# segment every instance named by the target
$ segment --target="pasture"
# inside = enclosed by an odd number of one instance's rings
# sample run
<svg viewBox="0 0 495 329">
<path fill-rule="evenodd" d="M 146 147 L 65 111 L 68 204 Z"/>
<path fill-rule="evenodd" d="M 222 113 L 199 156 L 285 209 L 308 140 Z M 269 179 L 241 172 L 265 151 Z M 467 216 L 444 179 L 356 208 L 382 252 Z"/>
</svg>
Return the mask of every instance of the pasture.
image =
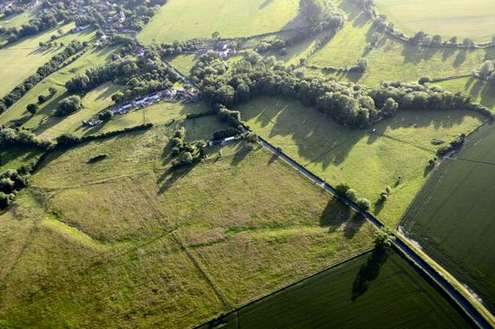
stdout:
<svg viewBox="0 0 495 329">
<path fill-rule="evenodd" d="M 0 267 L 0 276 L 5 288 L 0 296 L 0 325 L 8 327 L 12 324 L 51 327 L 74 323 L 90 327 L 105 327 L 120 324 L 139 328 L 160 327 L 181 328 L 194 326 L 238 306 L 372 247 L 373 228 L 368 223 L 265 150 L 241 142 L 210 151 L 207 160 L 195 166 L 168 173 L 170 135 L 180 126 L 185 126 L 187 139 L 209 139 L 213 131 L 225 126 L 214 117 L 202 117 L 152 129 L 87 143 L 49 156 L 32 179 L 32 186 L 21 193 L 18 204 L 0 217 L 0 255 L 6 255 Z M 107 154 L 107 159 L 89 164 L 88 160 L 98 154 Z"/>
<path fill-rule="evenodd" d="M 136 37 L 139 41 L 148 44 L 154 41 L 161 43 L 170 43 L 176 40 L 182 41 L 197 38 L 211 38 L 213 33 L 218 32 L 220 37 L 226 38 L 231 37 L 243 37 L 278 31 L 282 29 L 293 28 L 299 26 L 301 22 L 296 18 L 298 10 L 298 0 L 191 0 L 186 2 L 178 0 L 169 0 L 158 12 Z"/>
<path fill-rule="evenodd" d="M 340 80 L 350 81 L 371 86 L 376 86 L 382 81 L 394 81 L 415 82 L 423 76 L 438 78 L 462 74 L 468 74 L 486 60 L 493 57 L 493 49 L 476 49 L 472 50 L 434 47 L 422 47 L 391 38 L 381 33 L 377 33 L 368 20 L 355 5 L 348 0 L 343 0 L 339 6 L 346 13 L 347 19 L 343 28 L 319 51 L 310 58 L 308 64 L 322 67 L 331 66 L 342 68 L 355 64 L 358 59 L 364 58 L 369 66 L 364 73 L 331 73 L 330 75 Z M 324 74 L 319 70 L 306 69 L 309 72 L 315 74 Z M 374 40 L 374 46 L 370 45 Z"/>
<path fill-rule="evenodd" d="M 495 176 L 493 168 L 495 164 L 495 154 L 494 150 L 495 134 L 492 125 L 485 125 L 468 138 L 462 150 L 451 159 L 445 161 L 434 171 L 424 187 L 417 196 L 400 223 L 399 228 L 411 239 L 417 242 L 423 250 L 479 296 L 483 303 L 492 313 L 495 309 L 495 278 L 493 270 L 495 266 L 493 254 L 495 228 L 493 224 L 493 199 Z"/>
<path fill-rule="evenodd" d="M 305 280 L 246 306 L 215 323 L 204 325 L 200 329 L 215 328 L 277 328 L 281 327 L 294 328 L 319 328 L 323 327 L 342 328 L 465 328 L 473 326 L 469 320 L 463 317 L 457 308 L 445 300 L 443 295 L 413 268 L 408 262 L 395 252 L 391 252 L 387 255 L 380 255 L 376 252 L 370 252 L 336 266 Z"/>
<path fill-rule="evenodd" d="M 278 147 L 306 168 L 332 184 L 348 183 L 363 197 L 368 198 L 373 205 L 372 212 L 390 227 L 394 226 L 425 180 L 428 173 L 427 166 L 429 160 L 435 156 L 436 148 L 431 142 L 435 139 L 450 141 L 454 136 L 472 131 L 480 125 L 483 119 L 476 114 L 457 111 L 443 112 L 417 111 L 399 112 L 396 117 L 384 121 L 367 130 L 351 130 L 340 125 L 313 109 L 294 101 L 265 97 L 261 97 L 235 108 L 240 111 L 243 119 L 252 129 Z M 393 187 L 389 199 L 385 204 L 378 202 L 380 192 L 388 186 Z"/>
<path fill-rule="evenodd" d="M 438 34 L 444 37 L 449 37 L 456 36 L 460 38 L 470 38 L 479 42 L 486 42 L 491 40 L 495 30 L 495 5 L 492 1 L 480 0 L 439 0 L 433 1 L 411 0 L 374 0 L 375 3 L 381 13 L 387 15 L 388 20 L 394 23 L 396 27 L 408 35 L 412 35 L 421 30 L 432 35 Z"/>
<path fill-rule="evenodd" d="M 38 128 L 40 133 L 48 129 L 62 119 L 54 119 L 48 120 L 55 112 L 59 101 L 68 96 L 65 87 L 65 82 L 78 73 L 82 73 L 91 67 L 103 65 L 114 50 L 114 48 L 107 48 L 99 49 L 93 48 L 88 51 L 81 57 L 69 65 L 57 71 L 43 80 L 34 87 L 22 98 L 0 116 L 0 124 L 5 124 L 11 121 L 18 120 L 23 123 L 23 127 L 34 129 Z M 106 84 L 89 93 L 86 100 L 87 110 L 81 113 L 91 112 L 89 114 L 107 107 L 110 103 L 112 93 L 116 91 L 117 87 L 111 84 Z M 39 95 L 48 95 L 48 89 L 51 87 L 57 89 L 57 94 L 52 98 L 42 104 L 38 104 L 39 108 L 38 112 L 34 115 L 30 115 L 26 110 L 27 105 L 32 103 L 37 104 Z M 71 120 L 68 117 L 63 119 Z"/>
<path fill-rule="evenodd" d="M 57 27 L 35 36 L 25 38 L 13 44 L 0 49 L 0 57 L 2 60 L 2 64 L 0 67 L 0 76 L 3 78 L 0 84 L 0 98 L 9 92 L 26 78 L 36 72 L 37 68 L 48 62 L 51 58 L 63 49 L 63 47 L 53 47 L 45 50 L 39 48 L 39 42 L 46 42 L 50 40 L 51 35 L 59 35 L 57 31 L 60 28 L 65 34 L 56 41 L 67 44 L 72 40 L 77 39 L 82 42 L 90 40 L 94 36 L 94 31 L 85 31 L 73 34 L 67 33 L 70 29 L 74 27 L 73 23 L 61 27 Z"/>
<path fill-rule="evenodd" d="M 42 151 L 38 149 L 30 147 L 20 146 L 8 146 L 10 147 L 0 149 L 0 173 L 8 169 L 17 169 L 23 165 L 27 164 L 35 160 L 37 156 L 41 155 Z"/>
</svg>

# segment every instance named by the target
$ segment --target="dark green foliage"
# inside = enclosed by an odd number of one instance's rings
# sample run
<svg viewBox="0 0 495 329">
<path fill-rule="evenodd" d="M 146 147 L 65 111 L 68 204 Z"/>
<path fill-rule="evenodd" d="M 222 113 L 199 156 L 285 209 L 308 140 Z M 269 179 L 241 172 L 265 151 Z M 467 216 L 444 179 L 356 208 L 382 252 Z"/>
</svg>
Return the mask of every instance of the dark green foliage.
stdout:
<svg viewBox="0 0 495 329">
<path fill-rule="evenodd" d="M 60 101 L 57 108 L 56 115 L 59 116 L 65 116 L 73 113 L 79 110 L 82 106 L 81 98 L 79 96 L 75 95 L 74 96 L 70 96 Z"/>
<path fill-rule="evenodd" d="M 113 112 L 109 109 L 102 112 L 98 115 L 98 118 L 103 121 L 109 121 L 113 116 Z"/>
<path fill-rule="evenodd" d="M 347 191 L 351 189 L 351 187 L 346 183 L 340 183 L 342 184 L 338 184 L 335 188 L 336 193 L 341 196 L 345 196 Z"/>
<path fill-rule="evenodd" d="M 366 211 L 368 211 L 371 207 L 371 203 L 368 199 L 364 198 L 359 198 L 356 202 L 357 205 L 362 209 Z"/>
<path fill-rule="evenodd" d="M 37 112 L 38 108 L 39 107 L 35 104 L 29 104 L 26 108 L 26 109 L 29 113 L 33 115 Z"/>
<path fill-rule="evenodd" d="M 451 152 L 459 150 L 464 144 L 466 136 L 465 134 L 460 134 L 462 135 L 458 136 L 447 145 L 439 148 L 436 152 L 438 156 L 444 156 L 450 153 Z"/>
</svg>

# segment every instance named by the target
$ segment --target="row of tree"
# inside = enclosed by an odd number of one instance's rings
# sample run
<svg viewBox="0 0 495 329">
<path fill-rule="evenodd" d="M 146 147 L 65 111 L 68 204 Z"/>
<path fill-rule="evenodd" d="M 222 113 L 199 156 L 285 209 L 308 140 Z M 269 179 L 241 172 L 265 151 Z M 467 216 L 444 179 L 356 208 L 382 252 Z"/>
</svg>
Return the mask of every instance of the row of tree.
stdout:
<svg viewBox="0 0 495 329">
<path fill-rule="evenodd" d="M 260 95 L 282 95 L 294 98 L 330 116 L 338 122 L 346 126 L 356 128 L 365 128 L 387 117 L 392 116 L 399 110 L 440 110 L 461 109 L 478 111 L 491 117 L 491 112 L 483 106 L 471 103 L 471 98 L 463 96 L 459 93 L 453 94 L 436 87 L 431 87 L 415 84 L 406 84 L 395 82 L 382 84 L 379 88 L 368 89 L 356 84 L 339 82 L 331 78 L 311 77 L 305 77 L 302 72 L 295 73 L 272 57 L 258 58 L 251 53 L 245 54 L 245 58 L 231 64 L 221 59 L 213 52 L 208 52 L 200 57 L 199 62 L 191 69 L 192 77 L 202 88 L 204 97 L 213 104 L 218 103 L 230 107 L 249 100 Z"/>
</svg>

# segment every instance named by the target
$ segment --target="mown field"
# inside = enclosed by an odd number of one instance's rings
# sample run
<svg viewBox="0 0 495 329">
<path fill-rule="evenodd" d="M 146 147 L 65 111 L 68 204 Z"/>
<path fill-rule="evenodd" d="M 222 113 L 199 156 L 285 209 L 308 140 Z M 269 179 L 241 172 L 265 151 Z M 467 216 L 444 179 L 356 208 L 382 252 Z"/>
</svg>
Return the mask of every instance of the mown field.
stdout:
<svg viewBox="0 0 495 329">
<path fill-rule="evenodd" d="M 220 37 L 242 37 L 277 31 L 298 26 L 300 22 L 296 19 L 298 8 L 298 0 L 191 0 L 186 2 L 178 0 L 169 0 L 144 28 L 137 37 L 140 42 L 149 43 L 153 41 L 170 43 L 176 40 L 182 41 L 197 38 L 211 38 L 214 32 L 218 32 Z"/>
<path fill-rule="evenodd" d="M 55 55 L 63 49 L 63 47 L 54 47 L 44 50 L 39 48 L 39 42 L 45 42 L 49 41 L 52 35 L 60 35 L 56 30 L 60 29 L 65 33 L 75 26 L 71 23 L 61 27 L 57 27 L 35 36 L 24 38 L 13 44 L 0 49 L 0 57 L 2 60 L 2 64 L 0 67 L 0 76 L 3 78 L 0 84 L 0 98 L 9 92 L 26 78 L 30 75 L 35 73 L 38 68 L 47 62 Z M 57 42 L 62 42 L 66 45 L 71 41 L 76 39 L 82 42 L 90 40 L 94 36 L 94 32 L 88 30 L 73 34 L 66 34 L 58 39 Z"/>
<path fill-rule="evenodd" d="M 361 196 L 369 199 L 373 203 L 372 211 L 389 226 L 394 226 L 427 177 L 428 172 L 427 168 L 428 160 L 435 156 L 436 148 L 431 142 L 435 139 L 450 141 L 454 136 L 472 131 L 481 124 L 482 119 L 479 115 L 459 111 L 441 112 L 428 112 L 424 111 L 399 112 L 396 117 L 383 121 L 369 130 L 351 130 L 340 125 L 313 109 L 294 101 L 264 97 L 261 97 L 237 108 L 241 113 L 243 119 L 250 125 L 253 130 L 277 146 L 309 170 L 334 185 L 346 182 L 356 189 Z M 385 204 L 377 202 L 380 194 L 388 185 L 393 189 L 389 199 Z"/>
<path fill-rule="evenodd" d="M 0 216 L 0 280 L 0 326 L 87 327 L 131 326 L 137 328 L 161 327 L 182 328 L 199 324 L 234 307 L 259 297 L 372 247 L 373 228 L 368 223 L 265 150 L 239 143 L 218 150 L 212 149 L 207 160 L 193 167 L 167 172 L 170 159 L 168 141 L 174 130 L 181 126 L 187 128 L 186 140 L 209 139 L 214 131 L 225 127 L 213 116 L 156 127 L 146 132 L 137 132 L 84 144 L 63 152 L 59 151 L 51 155 L 32 178 L 32 185 L 22 193 L 13 209 Z M 107 159 L 90 165 L 87 160 L 99 154 L 107 154 Z"/>
<path fill-rule="evenodd" d="M 398 28 L 407 34 L 411 35 L 421 30 L 432 35 L 439 34 L 444 37 L 449 37 L 456 36 L 460 38 L 464 38 L 468 37 L 481 42 L 491 41 L 495 27 L 495 5 L 492 1 L 480 0 L 439 0 L 433 1 L 411 0 L 374 0 L 380 12 L 387 15 L 388 20 L 392 21 Z"/>
<path fill-rule="evenodd" d="M 60 125 L 60 120 L 69 121 L 76 117 L 80 119 L 79 124 L 84 120 L 113 103 L 111 99 L 112 94 L 119 90 L 118 86 L 111 84 L 104 84 L 88 94 L 83 101 L 85 108 L 79 113 L 66 118 L 53 118 L 49 119 L 55 112 L 59 101 L 68 96 L 65 87 L 65 83 L 75 75 L 79 73 L 83 73 L 89 68 L 103 65 L 114 50 L 114 48 L 105 48 L 101 49 L 91 48 L 79 59 L 49 76 L 32 88 L 26 95 L 0 116 L 0 124 L 6 124 L 11 121 L 18 120 L 27 128 L 36 129 L 41 133 L 49 129 L 58 129 L 54 126 Z M 39 109 L 35 115 L 29 114 L 26 110 L 27 105 L 32 103 L 37 104 L 39 95 L 48 95 L 48 89 L 51 87 L 57 89 L 57 94 L 52 98 L 42 104 L 38 104 Z"/>
<path fill-rule="evenodd" d="M 320 50 L 311 57 L 308 64 L 322 67 L 331 66 L 342 68 L 352 65 L 359 59 L 363 58 L 367 61 L 368 67 L 364 73 L 334 73 L 330 74 L 338 79 L 350 81 L 372 86 L 376 86 L 382 81 L 395 81 L 416 82 L 420 78 L 426 76 L 436 78 L 464 74 L 468 74 L 486 60 L 493 57 L 493 50 L 477 49 L 473 50 L 459 50 L 451 48 L 422 47 L 393 39 L 381 33 L 377 33 L 368 20 L 355 5 L 348 0 L 343 0 L 338 6 L 347 13 L 347 19 L 343 29 Z M 324 74 L 318 70 L 306 70 L 311 73 Z M 376 37 L 375 46 L 367 48 Z"/>
<path fill-rule="evenodd" d="M 475 292 L 492 313 L 495 309 L 495 279 L 494 272 L 495 264 L 493 254 L 495 228 L 493 224 L 493 199 L 495 176 L 494 168 L 495 164 L 495 134 L 492 125 L 486 125 L 469 138 L 461 151 L 450 160 L 446 161 L 432 173 L 427 183 L 416 198 L 400 223 L 400 229 L 420 245 L 422 249 Z"/>
<path fill-rule="evenodd" d="M 395 252 L 380 256 L 375 253 L 366 254 L 329 269 L 319 274 L 240 309 L 239 311 L 211 324 L 202 326 L 201 328 L 275 328 L 319 328 L 323 327 L 342 328 L 467 328 L 473 325 L 465 319 L 453 305 L 414 269 L 411 265 Z"/>
</svg>

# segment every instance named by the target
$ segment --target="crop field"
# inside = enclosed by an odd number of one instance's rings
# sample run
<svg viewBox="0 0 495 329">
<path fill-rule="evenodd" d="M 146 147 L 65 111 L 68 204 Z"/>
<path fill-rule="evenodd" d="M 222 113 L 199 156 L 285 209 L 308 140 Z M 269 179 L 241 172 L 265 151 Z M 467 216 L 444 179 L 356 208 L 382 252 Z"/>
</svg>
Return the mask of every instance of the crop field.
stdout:
<svg viewBox="0 0 495 329">
<path fill-rule="evenodd" d="M 55 113 L 58 102 L 63 98 L 67 96 L 64 83 L 76 74 L 85 72 L 90 67 L 103 65 L 107 60 L 114 48 L 104 48 L 102 49 L 91 49 L 73 63 L 47 77 L 30 90 L 26 95 L 0 116 L 0 124 L 5 124 L 14 120 L 20 120 L 24 127 L 33 129 L 38 128 L 41 133 L 53 126 L 56 120 L 47 120 L 51 115 Z M 113 92 L 117 91 L 116 85 L 106 84 L 89 93 L 85 102 L 83 102 L 87 107 L 83 113 L 96 112 L 108 106 Z M 39 110 L 35 115 L 31 116 L 26 110 L 27 105 L 32 103 L 35 104 L 38 102 L 38 96 L 42 94 L 47 95 L 50 87 L 57 89 L 57 93 L 54 97 L 39 105 Z M 71 121 L 67 117 L 65 120 Z"/>
<path fill-rule="evenodd" d="M 213 33 L 218 32 L 221 37 L 243 37 L 278 31 L 284 29 L 297 27 L 300 23 L 297 19 L 298 0 L 190 0 L 186 2 L 178 0 L 169 0 L 144 28 L 137 37 L 142 43 L 151 43 L 152 41 L 170 43 L 176 40 L 182 41 L 197 38 L 211 38 Z"/>
<path fill-rule="evenodd" d="M 477 115 L 459 111 L 443 112 L 399 112 L 395 118 L 384 121 L 373 127 L 373 131 L 353 130 L 348 129 L 323 116 L 320 112 L 294 101 L 262 97 L 236 108 L 241 112 L 242 117 L 252 129 L 277 146 L 281 147 L 286 153 L 308 169 L 334 185 L 345 182 L 357 190 L 359 194 L 372 202 L 374 213 L 389 226 L 394 226 L 426 179 L 428 160 L 435 156 L 436 147 L 430 143 L 435 139 L 450 141 L 454 136 L 472 131 L 480 125 L 483 120 Z M 390 199 L 384 204 L 377 202 L 380 192 L 387 186 L 393 187 Z"/>
<path fill-rule="evenodd" d="M 63 49 L 63 47 L 55 47 L 45 50 L 39 49 L 39 42 L 45 42 L 49 41 L 51 35 L 58 35 L 57 29 L 61 28 L 64 33 L 70 30 L 75 25 L 71 23 L 62 27 L 57 27 L 39 35 L 25 38 L 13 44 L 0 49 L 0 57 L 2 60 L 2 65 L 0 68 L 0 76 L 4 79 L 0 85 L 0 98 L 9 92 L 26 78 L 30 75 L 35 73 L 38 68 L 47 62 L 55 55 Z M 58 39 L 57 42 L 62 42 L 66 44 L 75 39 L 81 40 L 81 42 L 90 40 L 94 36 L 94 31 L 85 31 L 73 34 L 66 34 Z M 24 58 L 21 62 L 20 58 Z"/>
<path fill-rule="evenodd" d="M 382 81 L 396 81 L 415 82 L 420 78 L 426 76 L 434 78 L 447 77 L 462 74 L 468 74 L 486 60 L 493 57 L 493 50 L 487 49 L 477 49 L 471 50 L 433 47 L 422 47 L 397 40 L 376 32 L 357 7 L 349 2 L 349 0 L 343 0 L 339 6 L 347 13 L 347 19 L 343 29 L 338 32 L 324 47 L 310 58 L 308 64 L 322 67 L 331 66 L 342 68 L 355 64 L 358 59 L 363 58 L 367 61 L 368 69 L 363 73 L 332 73 L 331 75 L 340 80 L 350 81 L 371 86 L 376 86 Z M 375 35 L 378 41 L 372 48 L 366 49 Z M 308 72 L 322 74 L 320 71 L 308 70 Z"/>
<path fill-rule="evenodd" d="M 366 254 L 329 269 L 321 273 L 244 307 L 214 324 L 201 326 L 201 328 L 277 328 L 281 327 L 300 328 L 319 328 L 323 327 L 342 328 L 465 328 L 472 326 L 455 307 L 444 300 L 441 294 L 427 281 L 405 260 L 394 252 L 384 256 L 377 255 L 376 252 Z"/>
<path fill-rule="evenodd" d="M 495 5 L 492 1 L 480 0 L 439 0 L 433 1 L 411 0 L 374 0 L 380 12 L 386 15 L 388 19 L 394 23 L 398 28 L 407 34 L 411 35 L 421 30 L 432 35 L 438 34 L 444 37 L 449 37 L 456 36 L 460 38 L 464 38 L 468 37 L 481 42 L 491 41 L 495 27 Z"/>
<path fill-rule="evenodd" d="M 459 92 L 463 93 L 467 96 L 471 96 L 473 101 L 474 101 L 493 110 L 495 106 L 495 87 L 491 86 L 488 82 L 472 77 L 466 77 L 462 78 L 454 79 L 436 83 L 433 85 L 438 85 L 444 89 L 454 93 Z"/>
<path fill-rule="evenodd" d="M 400 227 L 409 237 L 417 242 L 431 256 L 468 286 L 473 289 L 490 311 L 495 311 L 495 279 L 494 272 L 495 264 L 493 254 L 495 228 L 493 224 L 493 203 L 492 196 L 494 192 L 495 173 L 493 169 L 495 162 L 495 155 L 494 151 L 495 135 L 492 125 L 486 125 L 469 137 L 460 153 L 437 168 L 416 198 L 400 223 Z"/>
<path fill-rule="evenodd" d="M 173 329 L 196 325 L 240 305 L 371 248 L 374 229 L 360 217 L 265 150 L 239 143 L 212 149 L 206 161 L 195 166 L 170 173 L 166 171 L 169 158 L 167 143 L 173 131 L 183 125 L 188 139 L 208 139 L 214 131 L 224 127 L 215 117 L 204 117 L 153 128 L 146 132 L 138 132 L 88 143 L 50 155 L 32 179 L 32 186 L 21 194 L 18 205 L 0 217 L 0 255 L 5 255 L 0 271 L 4 288 L 0 296 L 0 325 L 8 327 L 13 323 L 25 326 L 33 325 L 50 327 L 73 323 L 86 326 L 106 326 L 117 323 L 139 327 L 156 327 L 165 323 Z M 104 161 L 89 164 L 87 160 L 99 154 L 108 154 Z"/>
</svg>

